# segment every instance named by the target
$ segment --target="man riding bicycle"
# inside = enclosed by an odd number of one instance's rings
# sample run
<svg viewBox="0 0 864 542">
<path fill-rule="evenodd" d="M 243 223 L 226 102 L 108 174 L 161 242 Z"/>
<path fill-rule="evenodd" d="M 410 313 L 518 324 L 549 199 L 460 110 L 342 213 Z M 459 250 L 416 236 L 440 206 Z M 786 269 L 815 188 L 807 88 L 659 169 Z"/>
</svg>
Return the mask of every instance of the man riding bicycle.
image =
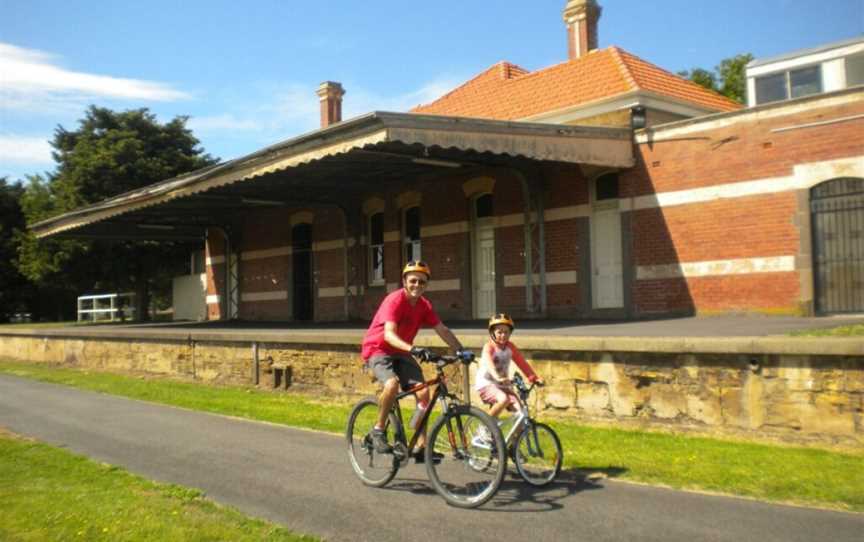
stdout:
<svg viewBox="0 0 864 542">
<path fill-rule="evenodd" d="M 387 442 L 384 430 L 388 414 L 400 389 L 405 390 L 424 381 L 422 371 L 413 356 L 426 360 L 430 354 L 427 349 L 412 346 L 420 327 L 431 327 L 450 348 L 457 352 L 462 350 L 462 346 L 450 330 L 440 320 L 429 301 L 423 295 L 431 277 L 431 271 L 428 265 L 421 261 L 412 261 L 407 263 L 402 272 L 402 288 L 387 295 L 380 305 L 363 339 L 361 357 L 384 387 L 379 398 L 378 419 L 371 434 L 377 453 L 392 453 L 392 446 Z M 424 461 L 425 433 L 418 438 L 418 450 L 414 455 L 415 462 L 420 463 Z M 419 409 L 425 409 L 429 401 L 429 390 L 425 389 L 415 395 Z"/>
</svg>

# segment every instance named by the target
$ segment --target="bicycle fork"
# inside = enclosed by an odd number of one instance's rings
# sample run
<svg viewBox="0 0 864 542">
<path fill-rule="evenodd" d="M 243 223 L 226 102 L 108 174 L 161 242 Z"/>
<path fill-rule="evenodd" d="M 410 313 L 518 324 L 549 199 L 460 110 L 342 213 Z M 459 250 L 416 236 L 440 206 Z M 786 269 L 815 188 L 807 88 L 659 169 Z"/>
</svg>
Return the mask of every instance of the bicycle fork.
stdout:
<svg viewBox="0 0 864 542">
<path fill-rule="evenodd" d="M 537 457 L 543 458 L 543 452 L 539 444 L 538 434 L 536 426 L 533 422 L 527 422 L 529 434 L 526 440 L 528 448 L 529 455 Z"/>
</svg>

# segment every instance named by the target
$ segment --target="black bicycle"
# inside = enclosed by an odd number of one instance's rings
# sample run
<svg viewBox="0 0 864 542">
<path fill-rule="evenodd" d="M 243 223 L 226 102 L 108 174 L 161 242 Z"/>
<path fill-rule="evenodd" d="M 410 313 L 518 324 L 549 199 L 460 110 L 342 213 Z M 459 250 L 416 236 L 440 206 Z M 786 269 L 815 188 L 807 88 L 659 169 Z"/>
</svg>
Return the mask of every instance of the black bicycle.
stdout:
<svg viewBox="0 0 864 542">
<path fill-rule="evenodd" d="M 364 484 L 381 488 L 392 480 L 400 467 L 408 462 L 414 453 L 417 442 L 430 420 L 436 404 L 441 404 L 441 412 L 430 428 L 425 451 L 425 462 L 428 475 L 435 490 L 451 505 L 463 508 L 474 508 L 487 502 L 498 490 L 505 474 L 507 457 L 494 451 L 504 449 L 504 439 L 495 421 L 483 411 L 464 403 L 448 389 L 444 368 L 457 362 L 463 364 L 463 384 L 468 391 L 468 365 L 475 360 L 473 353 L 464 352 L 457 356 L 442 356 L 435 354 L 428 361 L 436 366 L 436 377 L 399 394 L 388 417 L 385 432 L 388 441 L 393 447 L 393 452 L 384 454 L 376 451 L 370 434 L 378 417 L 378 399 L 366 398 L 356 404 L 349 415 L 346 435 L 350 460 L 354 471 Z M 417 422 L 415 431 L 409 442 L 399 403 L 400 399 L 432 386 L 436 387 L 429 404 Z"/>
</svg>

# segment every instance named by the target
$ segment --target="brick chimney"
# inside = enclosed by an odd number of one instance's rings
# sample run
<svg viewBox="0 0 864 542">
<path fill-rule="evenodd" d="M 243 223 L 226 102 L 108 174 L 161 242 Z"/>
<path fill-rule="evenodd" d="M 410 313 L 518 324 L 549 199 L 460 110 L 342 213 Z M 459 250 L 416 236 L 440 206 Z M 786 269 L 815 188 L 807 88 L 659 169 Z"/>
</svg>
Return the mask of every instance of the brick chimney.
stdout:
<svg viewBox="0 0 864 542">
<path fill-rule="evenodd" d="M 568 58 L 572 60 L 583 56 L 598 47 L 598 21 L 603 9 L 597 4 L 596 0 L 568 0 L 563 12 L 563 18 L 567 27 L 568 41 Z"/>
<path fill-rule="evenodd" d="M 346 93 L 339 82 L 326 81 L 320 84 L 316 92 L 319 97 L 320 103 L 320 117 L 321 129 L 342 120 L 342 97 Z"/>
</svg>

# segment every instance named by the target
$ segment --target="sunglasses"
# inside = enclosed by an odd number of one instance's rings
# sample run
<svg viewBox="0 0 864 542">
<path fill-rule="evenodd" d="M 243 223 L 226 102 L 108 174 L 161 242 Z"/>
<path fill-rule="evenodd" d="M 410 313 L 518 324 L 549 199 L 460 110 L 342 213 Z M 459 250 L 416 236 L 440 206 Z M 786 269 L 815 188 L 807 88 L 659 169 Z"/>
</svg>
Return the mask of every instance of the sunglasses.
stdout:
<svg viewBox="0 0 864 542">
<path fill-rule="evenodd" d="M 419 260 L 414 260 L 407 262 L 406 266 L 415 267 L 429 267 L 427 263 L 425 261 Z"/>
</svg>

